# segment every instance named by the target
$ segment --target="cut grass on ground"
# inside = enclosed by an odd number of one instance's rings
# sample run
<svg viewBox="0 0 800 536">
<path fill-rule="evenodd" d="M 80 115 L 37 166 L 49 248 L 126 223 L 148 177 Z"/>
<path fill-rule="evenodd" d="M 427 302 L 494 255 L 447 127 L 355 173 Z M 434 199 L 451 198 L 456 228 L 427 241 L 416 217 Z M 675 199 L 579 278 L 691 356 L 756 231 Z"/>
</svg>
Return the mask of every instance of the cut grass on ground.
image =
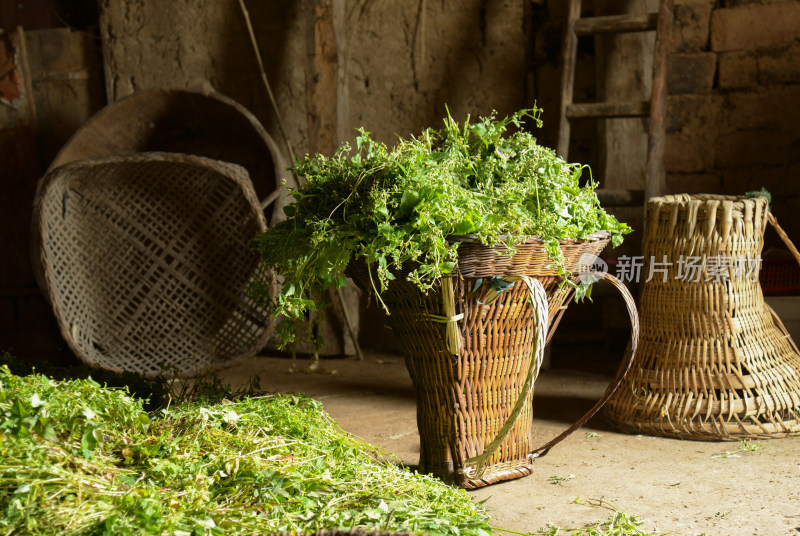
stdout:
<svg viewBox="0 0 800 536">
<path fill-rule="evenodd" d="M 0 370 L 0 534 L 168 534 L 173 535 L 242 534 L 358 527 L 369 529 L 436 534 L 484 535 L 490 532 L 488 518 L 463 490 L 454 489 L 435 479 L 400 468 L 382 452 L 344 433 L 313 399 L 298 395 L 274 395 L 213 402 L 200 400 L 187 401 L 150 413 L 143 411 L 142 400 L 130 397 L 125 390 L 104 388 L 90 379 L 57 381 L 42 375 L 16 376 L 4 365 Z"/>
</svg>

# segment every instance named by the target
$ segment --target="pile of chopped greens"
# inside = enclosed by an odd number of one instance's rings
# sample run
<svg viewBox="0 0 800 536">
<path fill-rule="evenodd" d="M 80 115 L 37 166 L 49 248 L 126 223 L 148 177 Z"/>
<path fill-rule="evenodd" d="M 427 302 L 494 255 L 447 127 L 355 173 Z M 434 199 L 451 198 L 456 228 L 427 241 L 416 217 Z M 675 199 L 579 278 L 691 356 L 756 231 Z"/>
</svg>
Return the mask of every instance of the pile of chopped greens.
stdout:
<svg viewBox="0 0 800 536">
<path fill-rule="evenodd" d="M 599 231 L 608 231 L 616 247 L 630 229 L 600 208 L 592 178 L 581 179 L 585 166 L 567 163 L 552 150 L 538 145 L 531 133 L 523 129 L 526 119 L 541 127 L 540 110 L 533 107 L 498 120 L 495 114 L 470 124 L 469 117 L 462 126 L 448 115 L 441 130 L 427 129 L 418 136 L 400 140 L 394 149 L 372 139 L 369 131 L 359 130 L 354 151 L 346 142 L 332 158 L 317 154 L 298 161 L 292 170 L 305 179 L 303 185 L 292 191 L 295 201 L 284 209 L 288 219 L 258 236 L 256 245 L 267 267 L 284 277 L 282 291 L 270 297 L 266 288 L 254 287 L 255 296 L 272 301 L 276 312 L 297 319 L 323 303 L 323 290 L 345 285 L 343 272 L 352 259 L 361 258 L 377 270 L 376 292 L 381 294 L 403 264 L 411 262 L 415 268 L 406 276 L 424 291 L 456 267 L 458 236 L 466 235 L 487 245 L 506 243 L 513 254 L 515 244 L 533 236 L 543 239 L 548 254 L 564 279 L 568 278 L 558 240 L 586 238 Z"/>
<path fill-rule="evenodd" d="M 2 365 L 0 377 L 0 534 L 105 534 L 122 535 L 163 534 L 178 535 L 271 533 L 282 531 L 308 532 L 325 528 L 361 528 L 435 534 L 485 535 L 490 531 L 487 519 L 463 490 L 454 489 L 433 478 L 412 473 L 389 462 L 378 450 L 343 433 L 315 400 L 296 395 L 249 397 L 233 402 L 187 401 L 149 414 L 142 409 L 142 400 L 129 397 L 125 390 L 104 388 L 90 379 L 57 381 L 42 375 L 16 376 Z"/>
</svg>

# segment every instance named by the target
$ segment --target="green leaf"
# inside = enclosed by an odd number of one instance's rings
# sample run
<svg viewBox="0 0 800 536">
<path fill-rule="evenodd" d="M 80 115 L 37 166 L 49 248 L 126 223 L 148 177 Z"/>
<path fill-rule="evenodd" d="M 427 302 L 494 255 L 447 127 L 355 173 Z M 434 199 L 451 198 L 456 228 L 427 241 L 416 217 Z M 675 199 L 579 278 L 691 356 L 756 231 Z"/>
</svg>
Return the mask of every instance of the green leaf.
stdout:
<svg viewBox="0 0 800 536">
<path fill-rule="evenodd" d="M 81 438 L 81 449 L 85 451 L 92 451 L 96 447 L 98 443 L 99 430 L 91 428 L 87 428 L 84 432 Z"/>
<path fill-rule="evenodd" d="M 460 235 L 465 235 L 474 232 L 477 228 L 474 223 L 470 220 L 464 220 L 456 225 L 454 229 L 455 234 Z"/>
<path fill-rule="evenodd" d="M 399 214 L 403 216 L 410 215 L 414 208 L 419 204 L 420 200 L 420 196 L 419 192 L 412 190 L 405 190 L 402 195 L 399 208 Z"/>
</svg>

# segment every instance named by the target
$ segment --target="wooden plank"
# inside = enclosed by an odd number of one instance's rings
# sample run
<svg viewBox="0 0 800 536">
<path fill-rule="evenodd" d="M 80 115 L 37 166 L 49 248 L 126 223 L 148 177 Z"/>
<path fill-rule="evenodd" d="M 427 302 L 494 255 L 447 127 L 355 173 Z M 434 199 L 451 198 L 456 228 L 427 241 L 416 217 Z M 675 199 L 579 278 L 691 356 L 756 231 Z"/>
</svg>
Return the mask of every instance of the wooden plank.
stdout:
<svg viewBox="0 0 800 536">
<path fill-rule="evenodd" d="M 646 170 L 645 201 L 653 197 L 664 195 L 666 191 L 666 185 L 665 172 L 663 163 L 665 146 L 665 116 L 667 92 L 667 74 L 670 34 L 671 36 L 674 9 L 673 0 L 661 0 L 659 7 L 659 16 L 655 47 L 653 66 L 653 77 L 648 136 L 648 154 Z"/>
<path fill-rule="evenodd" d="M 322 0 L 311 0 L 307 5 L 309 19 L 307 40 L 306 89 L 309 152 L 331 156 L 337 148 L 338 100 L 339 91 L 338 74 L 338 50 L 333 7 L 332 3 Z M 317 350 L 322 354 L 346 354 L 349 339 L 358 349 L 357 340 L 349 335 L 357 333 L 358 327 L 351 324 L 342 296 L 333 289 L 329 289 L 327 295 L 332 307 L 322 312 L 325 320 L 317 327 L 322 331 L 323 347 Z M 306 351 L 314 352 L 318 349 L 309 346 Z M 295 346 L 303 352 L 303 344 Z"/>
<path fill-rule="evenodd" d="M 614 102 L 570 104 L 566 109 L 566 117 L 571 118 L 612 118 L 635 117 L 645 117 L 649 115 L 651 106 L 648 101 L 643 101 L 639 102 L 622 102 L 618 103 Z"/>
<path fill-rule="evenodd" d="M 559 136 L 557 146 L 557 154 L 564 159 L 568 159 L 568 154 L 570 135 L 570 127 L 567 109 L 572 103 L 575 77 L 575 68 L 577 56 L 577 36 L 575 32 L 575 25 L 580 17 L 581 5 L 581 0 L 570 0 L 562 54 L 561 104 L 560 113 Z"/>
<path fill-rule="evenodd" d="M 0 212 L 3 216 L 3 230 L 0 234 L 0 279 L 0 296 L 7 296 L 6 287 L 33 287 L 35 281 L 30 263 L 30 224 L 32 217 L 32 206 L 40 169 L 35 137 L 36 112 L 31 85 L 27 49 L 25 45 L 25 34 L 21 27 L 8 34 L 1 34 L 3 63 L 13 71 L 4 73 L 10 85 L 4 91 L 7 98 L 0 102 L 0 153 L 2 157 L 2 170 L 0 174 Z"/>
<path fill-rule="evenodd" d="M 29 51 L 31 76 L 37 112 L 37 135 L 43 167 L 47 167 L 58 151 L 77 129 L 105 104 L 99 57 L 94 39 L 88 34 L 64 28 L 27 32 L 26 43 Z"/>
<path fill-rule="evenodd" d="M 338 64 L 336 36 L 334 31 L 333 8 L 330 2 L 316 1 L 313 7 L 313 16 L 308 46 L 309 46 L 310 59 L 307 68 L 306 88 L 309 140 L 309 150 L 313 153 L 320 153 L 330 156 L 336 151 L 338 88 Z"/>
<path fill-rule="evenodd" d="M 649 14 L 621 15 L 603 16 L 583 18 L 577 21 L 575 25 L 575 32 L 578 36 L 589 35 L 594 35 L 606 33 L 621 33 L 651 31 L 656 30 L 658 19 L 658 13 L 647 13 Z"/>
</svg>

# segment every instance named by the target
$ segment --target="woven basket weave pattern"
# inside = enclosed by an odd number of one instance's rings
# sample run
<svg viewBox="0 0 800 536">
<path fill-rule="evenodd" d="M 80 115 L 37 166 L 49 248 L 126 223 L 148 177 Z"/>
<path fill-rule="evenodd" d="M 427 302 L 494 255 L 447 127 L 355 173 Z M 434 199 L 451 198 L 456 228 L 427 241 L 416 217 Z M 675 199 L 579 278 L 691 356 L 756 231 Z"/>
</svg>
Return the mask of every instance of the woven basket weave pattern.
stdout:
<svg viewBox="0 0 800 536">
<path fill-rule="evenodd" d="M 528 287 L 520 280 L 486 305 L 490 276 L 531 275 L 542 283 L 547 294 L 551 336 L 572 292 L 568 286 L 559 287 L 560 279 L 550 267 L 552 262 L 537 240 L 522 245 L 513 257 L 497 254 L 497 249 L 465 243 L 459 249 L 459 260 L 453 281 L 456 314 L 464 317 L 458 321 L 461 350 L 457 356 L 448 351 L 445 323 L 429 321 L 430 315 L 443 315 L 441 285 L 427 294 L 422 294 L 415 285 L 400 277 L 390 283 L 382 298 L 390 310 L 389 322 L 402 348 L 414 387 L 421 444 L 420 468 L 464 488 L 474 488 L 531 474 L 532 469 L 530 455 L 534 448 L 531 424 L 531 394 L 509 434 L 489 460 L 485 471 L 479 478 L 467 479 L 461 471 L 465 461 L 482 453 L 504 425 L 521 393 L 533 348 L 532 311 Z M 563 245 L 568 269 L 576 273 L 581 254 L 599 255 L 608 242 L 607 236 L 600 236 L 586 242 L 571 242 Z M 347 272 L 365 290 L 372 288 L 365 264 L 352 263 Z M 478 279 L 482 279 L 478 288 L 473 292 Z"/>
<path fill-rule="evenodd" d="M 196 372 L 212 362 L 219 364 L 255 353 L 265 343 L 270 317 L 246 298 L 247 288 L 257 274 L 258 258 L 251 252 L 253 235 L 267 227 L 245 170 L 239 166 L 188 155 L 145 153 L 134 156 L 78 162 L 55 169 L 42 180 L 36 203 L 37 244 L 47 290 L 63 335 L 77 355 L 88 364 L 116 370 L 131 370 L 150 375 L 157 374 L 164 368 L 183 374 Z"/>
<path fill-rule="evenodd" d="M 631 431 L 696 439 L 729 439 L 741 437 L 771 437 L 800 433 L 800 354 L 783 326 L 765 303 L 758 281 L 757 263 L 754 273 L 737 272 L 733 267 L 724 271 L 724 277 L 716 277 L 713 259 L 759 260 L 769 214 L 765 198 L 746 199 L 737 197 L 709 196 L 670 196 L 652 199 L 648 205 L 648 225 L 644 251 L 645 259 L 667 260 L 666 281 L 659 275 L 644 283 L 641 296 L 641 344 L 634 366 L 622 386 L 606 406 L 606 416 L 619 426 Z M 697 256 L 703 269 L 697 282 L 683 280 L 679 260 Z"/>
</svg>

